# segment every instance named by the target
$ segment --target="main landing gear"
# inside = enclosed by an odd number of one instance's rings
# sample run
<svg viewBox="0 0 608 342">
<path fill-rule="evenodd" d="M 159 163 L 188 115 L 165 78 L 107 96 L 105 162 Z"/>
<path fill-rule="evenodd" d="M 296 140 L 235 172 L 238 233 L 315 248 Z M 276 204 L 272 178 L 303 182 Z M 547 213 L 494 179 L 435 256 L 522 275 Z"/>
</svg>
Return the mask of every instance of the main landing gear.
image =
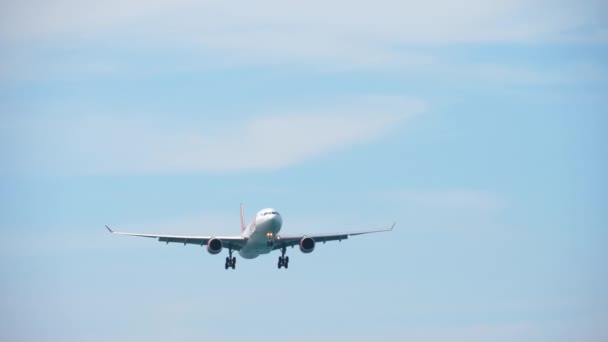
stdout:
<svg viewBox="0 0 608 342">
<path fill-rule="evenodd" d="M 285 256 L 286 251 L 286 247 L 283 246 L 281 249 L 282 256 L 279 257 L 278 262 L 278 268 L 279 270 L 282 266 L 283 267 L 286 269 L 288 268 L 289 261 L 289 257 L 287 256 Z"/>
<path fill-rule="evenodd" d="M 232 249 L 229 249 L 229 255 L 230 256 L 226 257 L 225 268 L 227 270 L 229 268 L 235 269 L 236 263 L 236 257 L 232 257 Z"/>
</svg>

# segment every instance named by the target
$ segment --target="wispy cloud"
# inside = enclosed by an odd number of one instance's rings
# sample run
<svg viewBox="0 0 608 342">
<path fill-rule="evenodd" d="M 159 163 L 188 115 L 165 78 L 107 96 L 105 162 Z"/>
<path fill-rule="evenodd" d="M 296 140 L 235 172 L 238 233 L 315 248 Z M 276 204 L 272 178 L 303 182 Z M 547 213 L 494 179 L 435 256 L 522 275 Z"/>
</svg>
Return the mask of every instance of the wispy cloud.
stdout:
<svg viewBox="0 0 608 342">
<path fill-rule="evenodd" d="M 504 200 L 496 194 L 490 192 L 473 189 L 459 188 L 451 188 L 447 189 L 432 190 L 428 189 L 406 190 L 389 191 L 385 193 L 384 197 L 391 200 L 401 202 L 405 204 L 434 209 L 453 209 L 458 210 L 489 211 L 497 211 L 503 209 L 506 204 Z"/>
<path fill-rule="evenodd" d="M 15 37 L 44 37 L 79 36 L 100 33 L 129 32 L 137 34 L 170 35 L 189 39 L 197 36 L 202 41 L 213 41 L 213 37 L 231 35 L 244 44 L 251 33 L 271 41 L 280 32 L 293 36 L 292 44 L 297 44 L 304 37 L 333 37 L 348 41 L 355 37 L 370 40 L 391 40 L 395 42 L 449 42 L 503 40 L 522 40 L 549 37 L 568 33 L 572 36 L 572 29 L 589 26 L 597 16 L 596 11 L 606 7 L 601 1 L 590 1 L 583 3 L 535 1 L 496 1 L 489 3 L 477 0 L 469 0 L 452 3 L 434 0 L 425 2 L 383 0 L 375 3 L 344 1 L 336 1 L 329 4 L 318 0 L 299 3 L 269 0 L 253 3 L 242 1 L 227 3 L 219 1 L 192 1 L 188 0 L 172 1 L 161 0 L 149 1 L 107 1 L 102 4 L 92 1 L 82 1 L 76 2 L 66 0 L 45 3 L 25 1 L 3 5 L 4 19 L 0 31 L 4 39 Z M 151 25 L 161 17 L 164 25 Z"/>
<path fill-rule="evenodd" d="M 284 168 L 340 149 L 379 138 L 425 108 L 422 101 L 401 97 L 383 96 L 355 100 L 349 104 L 322 109 L 292 113 L 288 111 L 264 116 L 258 116 L 227 124 L 220 124 L 199 120 L 141 117 L 136 119 L 104 116 L 77 116 L 61 119 L 21 118 L 7 119 L 5 139 L 11 147 L 4 157 L 6 164 L 21 172 L 92 173 L 109 173 L 207 171 L 217 172 L 243 170 L 270 170 Z"/>
<path fill-rule="evenodd" d="M 511 232 L 515 229 L 520 229 L 504 219 L 510 215 L 511 204 L 506 196 L 499 192 L 480 189 L 474 186 L 452 186 L 447 185 L 440 187 L 424 187 L 388 189 L 377 193 L 375 197 L 383 200 L 386 206 L 392 208 L 400 219 L 406 221 L 407 230 L 414 231 L 434 232 L 441 231 L 457 232 L 468 235 L 472 238 L 477 238 L 485 232 Z"/>
<path fill-rule="evenodd" d="M 546 66 L 538 66 L 534 67 L 526 66 L 520 66 L 512 64 L 486 64 L 468 65 L 464 64 L 458 67 L 450 68 L 451 72 L 461 77 L 466 77 L 488 83 L 499 83 L 504 85 L 515 84 L 542 85 L 558 85 L 592 83 L 600 83 L 608 81 L 608 70 L 600 64 L 591 62 L 577 61 L 548 67 Z M 450 74 L 450 69 L 445 71 Z"/>
<path fill-rule="evenodd" d="M 444 78 L 449 77 L 515 84 L 561 84 L 571 82 L 605 80 L 607 72 L 604 66 L 592 60 L 573 61 L 548 69 L 533 65 L 521 65 L 493 60 L 472 62 L 466 58 L 462 61 L 446 58 L 447 52 L 435 49 L 464 44 L 478 46 L 487 43 L 545 44 L 574 43 L 608 43 L 608 27 L 601 13 L 606 13 L 606 6 L 602 1 L 573 2 L 521 1 L 492 1 L 467 0 L 454 3 L 434 0 L 425 2 L 382 0 L 378 2 L 335 1 L 329 4 L 317 0 L 301 3 L 267 0 L 257 3 L 183 0 L 177 1 L 107 1 L 102 4 L 96 2 L 60 0 L 51 2 L 26 1 L 3 4 L 0 26 L 0 43 L 8 53 L 0 54 L 0 73 L 5 80 L 68 79 L 107 77 L 146 77 L 170 70 L 197 71 L 236 65 L 301 65 L 330 70 L 344 70 L 367 68 L 397 70 Z M 135 46 L 147 56 L 131 60 L 105 52 L 87 53 L 87 49 L 47 54 L 31 51 L 32 47 L 69 46 L 84 41 L 105 46 Z M 177 56 L 166 56 L 167 51 L 181 51 Z M 155 60 L 159 50 L 163 56 Z"/>
<path fill-rule="evenodd" d="M 593 41 L 607 42 L 608 38 L 605 23 L 599 15 L 606 6 L 600 1 L 590 1 L 582 3 L 535 1 L 492 1 L 467 0 L 451 3 L 436 0 L 423 2 L 386 0 L 370 2 L 335 1 L 330 4 L 318 0 L 299 3 L 271 0 L 252 3 L 248 2 L 194 1 L 107 1 L 102 4 L 91 1 L 65 1 L 47 2 L 22 1 L 3 5 L 4 14 L 0 23 L 0 41 L 8 42 L 69 40 L 100 37 L 182 45 L 224 51 L 227 55 L 241 56 L 248 61 L 254 60 L 274 63 L 284 61 L 331 61 L 356 65 L 380 65 L 403 63 L 412 53 L 396 48 L 406 45 L 498 42 L 519 42 Z"/>
</svg>

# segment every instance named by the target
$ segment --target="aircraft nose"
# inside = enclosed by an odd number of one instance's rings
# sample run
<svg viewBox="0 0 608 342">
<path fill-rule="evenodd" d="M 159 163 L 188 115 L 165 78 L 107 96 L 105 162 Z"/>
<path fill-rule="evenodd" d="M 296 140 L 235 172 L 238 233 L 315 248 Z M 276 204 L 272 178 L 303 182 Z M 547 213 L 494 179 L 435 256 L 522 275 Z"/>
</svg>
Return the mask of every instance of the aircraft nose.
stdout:
<svg viewBox="0 0 608 342">
<path fill-rule="evenodd" d="M 271 219 L 274 225 L 278 226 L 279 228 L 282 224 L 282 219 L 280 215 L 280 214 L 277 213 L 272 215 Z"/>
</svg>

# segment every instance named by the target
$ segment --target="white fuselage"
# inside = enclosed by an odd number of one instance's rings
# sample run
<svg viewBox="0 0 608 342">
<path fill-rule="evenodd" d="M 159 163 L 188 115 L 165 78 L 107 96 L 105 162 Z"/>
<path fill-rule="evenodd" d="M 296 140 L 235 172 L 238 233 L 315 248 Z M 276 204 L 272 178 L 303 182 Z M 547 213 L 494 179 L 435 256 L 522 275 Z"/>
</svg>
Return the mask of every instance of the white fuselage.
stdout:
<svg viewBox="0 0 608 342">
<path fill-rule="evenodd" d="M 242 257 L 248 259 L 253 259 L 260 255 L 270 253 L 273 249 L 274 243 L 281 228 L 282 224 L 282 219 L 280 215 L 275 209 L 268 208 L 258 212 L 253 220 L 246 228 L 241 235 L 247 239 L 247 242 L 243 248 L 238 252 Z"/>
</svg>

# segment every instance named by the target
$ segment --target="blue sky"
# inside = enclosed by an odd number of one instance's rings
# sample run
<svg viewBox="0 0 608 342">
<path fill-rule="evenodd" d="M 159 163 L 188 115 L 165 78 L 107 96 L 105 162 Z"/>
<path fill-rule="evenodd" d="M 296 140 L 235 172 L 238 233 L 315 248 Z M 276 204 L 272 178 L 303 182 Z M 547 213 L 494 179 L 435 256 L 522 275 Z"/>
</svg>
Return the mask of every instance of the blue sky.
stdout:
<svg viewBox="0 0 608 342">
<path fill-rule="evenodd" d="M 449 5 L 441 1 L 310 2 L 294 4 L 283 1 L 233 2 L 159 1 L 70 1 L 2 3 L 0 17 L 0 228 L 4 243 L 0 251 L 0 341 L 116 341 L 317 339 L 441 341 L 605 341 L 608 337 L 607 207 L 606 146 L 608 75 L 608 33 L 606 5 L 600 1 L 460 1 Z M 261 208 L 276 207 L 283 216 L 285 233 L 318 233 L 385 227 L 397 220 L 396 231 L 320 246 L 309 256 L 290 249 L 290 270 L 276 270 L 276 255 L 238 261 L 236 271 L 225 272 L 222 259 L 194 246 L 164 245 L 152 240 L 111 236 L 102 226 L 108 223 L 122 230 L 180 234 L 239 234 L 238 204 L 243 201 L 248 220 Z"/>
</svg>

